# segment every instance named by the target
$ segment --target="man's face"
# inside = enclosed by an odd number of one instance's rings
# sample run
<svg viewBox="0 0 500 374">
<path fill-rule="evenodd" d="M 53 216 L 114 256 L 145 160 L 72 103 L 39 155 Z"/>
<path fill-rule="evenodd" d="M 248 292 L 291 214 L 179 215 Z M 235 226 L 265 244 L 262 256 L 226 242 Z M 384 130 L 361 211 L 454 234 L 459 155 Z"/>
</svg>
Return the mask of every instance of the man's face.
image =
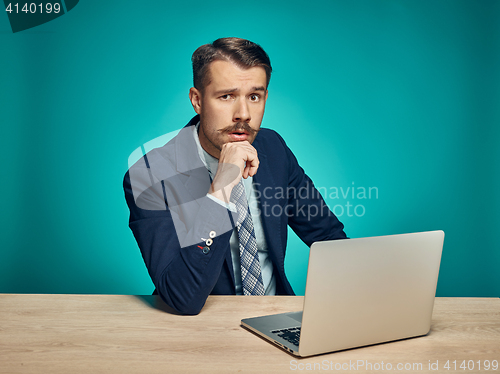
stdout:
<svg viewBox="0 0 500 374">
<path fill-rule="evenodd" d="M 267 91 L 266 86 L 267 80 L 264 68 L 260 67 L 254 67 L 247 69 L 241 69 L 233 63 L 225 61 L 215 61 L 210 64 L 209 69 L 211 81 L 202 92 L 192 87 L 190 91 L 190 97 L 193 107 L 200 116 L 199 138 L 202 146 L 210 155 L 219 158 L 222 146 L 229 142 L 247 141 L 252 144 L 260 128 L 267 98 Z"/>
</svg>

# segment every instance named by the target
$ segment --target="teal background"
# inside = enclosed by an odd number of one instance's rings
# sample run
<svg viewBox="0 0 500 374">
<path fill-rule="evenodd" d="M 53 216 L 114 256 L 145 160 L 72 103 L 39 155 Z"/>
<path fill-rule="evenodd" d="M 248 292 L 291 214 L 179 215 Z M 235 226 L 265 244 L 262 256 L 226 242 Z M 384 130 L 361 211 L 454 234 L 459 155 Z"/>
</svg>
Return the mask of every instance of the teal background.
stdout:
<svg viewBox="0 0 500 374">
<path fill-rule="evenodd" d="M 198 46 L 223 36 L 239 36 L 260 43 L 270 55 L 274 70 L 263 126 L 273 128 L 283 136 L 317 186 L 330 192 L 334 188 L 377 188 L 370 198 L 325 196 L 327 203 L 339 213 L 341 205 L 363 206 L 340 215 L 350 238 L 440 229 L 446 232 L 437 296 L 500 296 L 499 256 L 500 125 L 500 1 L 388 1 L 288 1 L 218 2 L 192 1 L 184 5 L 179 2 L 81 1 L 70 13 L 35 28 L 12 34 L 6 14 L 0 14 L 0 109 L 1 139 L 0 292 L 148 294 L 154 290 L 128 224 L 128 212 L 121 187 L 129 155 L 144 143 L 182 127 L 195 114 L 187 98 L 191 79 L 190 55 Z M 289 239 L 286 268 L 297 294 L 304 293 L 308 250 L 297 238 Z"/>
</svg>

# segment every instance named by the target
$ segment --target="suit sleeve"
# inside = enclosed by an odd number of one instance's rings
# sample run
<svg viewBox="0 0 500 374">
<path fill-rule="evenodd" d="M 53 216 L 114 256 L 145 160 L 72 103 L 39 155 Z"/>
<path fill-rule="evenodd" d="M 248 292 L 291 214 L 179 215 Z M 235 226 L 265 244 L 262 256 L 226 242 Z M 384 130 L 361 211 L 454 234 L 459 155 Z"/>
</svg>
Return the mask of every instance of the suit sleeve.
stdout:
<svg viewBox="0 0 500 374">
<path fill-rule="evenodd" d="M 124 191 L 130 214 L 129 225 L 138 244 L 150 276 L 161 298 L 170 306 L 182 314 L 194 315 L 200 312 L 217 281 L 229 247 L 231 220 L 228 210 L 204 195 L 193 201 L 174 201 L 176 196 L 166 193 L 169 189 L 168 183 L 163 180 L 143 189 L 140 194 L 134 193 L 129 170 L 124 179 Z M 208 245 L 203 239 L 211 239 L 212 243 Z"/>
<path fill-rule="evenodd" d="M 304 243 L 308 246 L 317 241 L 344 239 L 347 237 L 344 231 L 344 226 L 329 208 L 309 177 L 299 165 L 297 159 L 287 146 L 282 138 L 277 134 L 279 140 L 283 146 L 286 156 L 288 171 L 288 184 L 287 193 L 288 203 L 287 208 L 288 224 Z"/>
</svg>

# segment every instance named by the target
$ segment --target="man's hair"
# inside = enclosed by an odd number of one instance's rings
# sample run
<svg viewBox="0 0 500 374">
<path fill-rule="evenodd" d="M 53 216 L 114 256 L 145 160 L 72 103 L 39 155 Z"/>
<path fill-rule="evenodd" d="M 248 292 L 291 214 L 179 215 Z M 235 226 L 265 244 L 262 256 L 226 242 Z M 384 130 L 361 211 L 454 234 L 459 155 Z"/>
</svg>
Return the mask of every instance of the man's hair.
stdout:
<svg viewBox="0 0 500 374">
<path fill-rule="evenodd" d="M 209 69 L 210 64 L 214 61 L 218 60 L 227 61 L 235 64 L 242 69 L 247 69 L 253 67 L 261 67 L 265 69 L 267 81 L 266 88 L 270 80 L 272 70 L 270 60 L 267 54 L 260 45 L 244 39 L 233 37 L 216 39 L 213 43 L 200 46 L 192 55 L 193 77 L 194 87 L 201 91 L 210 84 L 211 80 Z"/>
</svg>

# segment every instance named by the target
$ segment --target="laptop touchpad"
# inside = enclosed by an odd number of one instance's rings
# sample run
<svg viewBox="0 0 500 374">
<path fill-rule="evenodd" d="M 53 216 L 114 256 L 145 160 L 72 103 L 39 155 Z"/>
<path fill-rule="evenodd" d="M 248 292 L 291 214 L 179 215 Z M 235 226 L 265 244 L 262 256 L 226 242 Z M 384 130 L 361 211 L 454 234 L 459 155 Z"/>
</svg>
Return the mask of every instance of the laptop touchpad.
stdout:
<svg viewBox="0 0 500 374">
<path fill-rule="evenodd" d="M 299 312 L 297 312 L 289 313 L 288 316 L 301 323 L 302 322 L 302 318 L 303 312 L 301 311 Z"/>
</svg>

